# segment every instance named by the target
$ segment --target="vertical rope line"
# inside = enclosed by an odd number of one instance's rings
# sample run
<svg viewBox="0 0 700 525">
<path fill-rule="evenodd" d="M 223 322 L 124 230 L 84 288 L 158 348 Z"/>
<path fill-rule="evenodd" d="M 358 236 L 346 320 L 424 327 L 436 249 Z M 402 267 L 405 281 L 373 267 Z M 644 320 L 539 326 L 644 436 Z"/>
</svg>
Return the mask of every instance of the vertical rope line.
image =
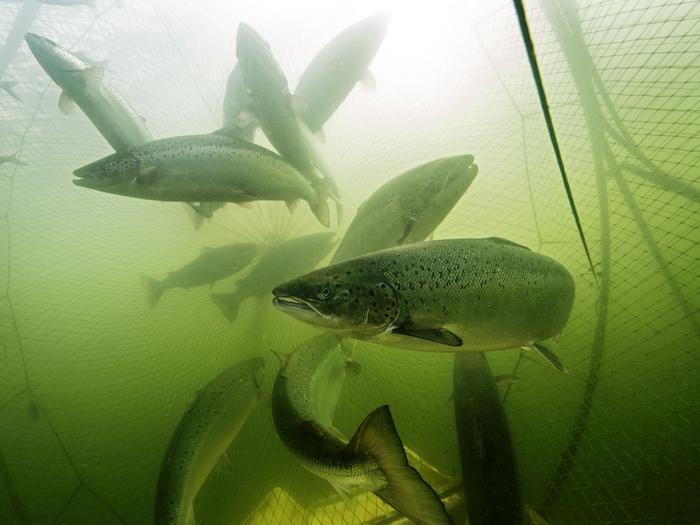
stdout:
<svg viewBox="0 0 700 525">
<path fill-rule="evenodd" d="M 572 191 L 569 183 L 550 111 L 532 40 L 522 0 L 514 0 L 514 5 L 531 68 L 533 77 L 535 81 L 540 102 L 548 131 L 567 197 L 586 256 L 592 274 L 597 286 L 600 286 L 579 216 L 576 207 Z"/>
</svg>

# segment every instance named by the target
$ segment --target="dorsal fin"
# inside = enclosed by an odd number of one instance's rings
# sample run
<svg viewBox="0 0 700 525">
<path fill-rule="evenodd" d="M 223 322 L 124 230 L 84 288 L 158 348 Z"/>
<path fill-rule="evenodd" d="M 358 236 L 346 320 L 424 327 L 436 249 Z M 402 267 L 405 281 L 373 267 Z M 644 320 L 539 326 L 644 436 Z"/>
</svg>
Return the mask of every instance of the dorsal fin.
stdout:
<svg viewBox="0 0 700 525">
<path fill-rule="evenodd" d="M 505 245 L 508 245 L 521 248 L 526 250 L 531 251 L 530 248 L 506 239 L 497 237 L 489 237 L 486 239 L 492 242 Z"/>
</svg>

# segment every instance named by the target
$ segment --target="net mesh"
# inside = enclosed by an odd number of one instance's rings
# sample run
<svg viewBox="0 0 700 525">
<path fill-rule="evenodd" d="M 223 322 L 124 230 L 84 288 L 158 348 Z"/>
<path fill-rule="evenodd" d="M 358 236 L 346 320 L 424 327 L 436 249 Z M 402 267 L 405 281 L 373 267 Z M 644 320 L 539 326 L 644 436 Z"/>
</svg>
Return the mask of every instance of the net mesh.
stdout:
<svg viewBox="0 0 700 525">
<path fill-rule="evenodd" d="M 497 236 L 511 239 L 562 261 L 576 278 L 576 304 L 557 350 L 571 373 L 562 375 L 523 351 L 495 352 L 488 356 L 494 375 L 515 374 L 520 380 L 501 388 L 515 446 L 525 504 L 555 523 L 697 523 L 700 518 L 699 336 L 697 315 L 700 116 L 700 7 L 696 1 L 526 3 L 529 24 L 576 205 L 593 256 L 595 277 L 588 266 L 555 162 L 513 7 L 509 2 L 489 2 L 487 6 L 437 2 L 429 12 L 397 4 L 388 37 L 373 65 L 379 86 L 374 94 L 356 89 L 326 127 L 329 160 L 337 169 L 348 216 L 372 191 L 395 174 L 434 157 L 472 152 L 481 170 L 477 180 L 436 233 L 436 238 Z M 23 44 L 10 54 L 12 32 L 19 26 L 108 60 L 106 75 L 145 117 L 155 137 L 208 132 L 220 126 L 224 85 L 234 60 L 234 31 L 239 19 L 261 28 L 293 84 L 315 51 L 350 22 L 367 14 L 361 6 L 279 8 L 277 12 L 243 1 L 235 12 L 222 0 L 202 6 L 195 1 L 102 2 L 75 7 L 0 1 L 0 81 L 16 81 L 16 100 L 0 90 L 0 156 L 16 153 L 28 165 L 0 164 L 0 518 L 1 523 L 150 523 L 158 471 L 167 442 L 193 393 L 232 362 L 259 355 L 266 358 L 264 389 L 270 389 L 278 364 L 269 349 L 288 351 L 315 332 L 273 311 L 266 299 L 247 300 L 235 324 L 226 323 L 203 290 L 174 291 L 154 309 L 147 309 L 137 275 L 163 275 L 196 257 L 202 247 L 240 240 L 271 242 L 315 229 L 314 219 L 300 210 L 290 217 L 281 205 L 261 204 L 252 211 L 226 208 L 201 230 L 195 232 L 181 206 L 122 198 L 76 188 L 69 182 L 72 170 L 111 151 L 83 114 L 62 115 L 55 106 L 59 93 Z M 372 495 L 341 503 L 330 487 L 300 468 L 276 436 L 268 405 L 256 409 L 199 496 L 196 507 L 200 523 L 361 523 L 390 511 Z M 446 485 L 460 477 L 451 395 L 452 356 L 422 354 L 358 344 L 354 354 L 363 372 L 348 381 L 338 408 L 338 427 L 349 435 L 372 408 L 389 403 L 405 446 L 442 474 Z M 438 34 L 435 43 L 419 37 Z"/>
</svg>

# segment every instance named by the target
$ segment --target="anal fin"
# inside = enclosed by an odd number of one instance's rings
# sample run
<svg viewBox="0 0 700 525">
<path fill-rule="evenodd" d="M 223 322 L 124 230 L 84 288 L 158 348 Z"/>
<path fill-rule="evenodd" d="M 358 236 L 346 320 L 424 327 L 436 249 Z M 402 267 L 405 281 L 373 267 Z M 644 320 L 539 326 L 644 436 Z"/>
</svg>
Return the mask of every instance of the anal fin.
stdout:
<svg viewBox="0 0 700 525">
<path fill-rule="evenodd" d="M 567 372 L 566 368 L 556 354 L 552 351 L 543 345 L 536 342 L 532 342 L 528 348 L 535 350 L 543 357 L 553 366 L 562 372 Z"/>
<path fill-rule="evenodd" d="M 328 480 L 330 484 L 343 501 L 346 504 L 350 504 L 352 494 L 351 494 L 350 490 L 336 482 Z"/>
</svg>

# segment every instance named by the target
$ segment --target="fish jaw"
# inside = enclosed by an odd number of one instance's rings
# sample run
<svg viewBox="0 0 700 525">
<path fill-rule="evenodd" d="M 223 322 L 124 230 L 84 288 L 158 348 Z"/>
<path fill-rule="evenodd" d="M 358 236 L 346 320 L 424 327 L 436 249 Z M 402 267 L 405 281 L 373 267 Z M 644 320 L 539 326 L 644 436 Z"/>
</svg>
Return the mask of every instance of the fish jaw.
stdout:
<svg viewBox="0 0 700 525">
<path fill-rule="evenodd" d="M 310 301 L 305 300 L 301 298 L 283 294 L 277 295 L 273 298 L 273 304 L 276 308 L 301 321 L 322 328 L 338 331 L 342 331 L 342 323 L 331 315 L 322 312 L 317 305 L 315 305 Z"/>
<path fill-rule="evenodd" d="M 65 88 L 64 84 L 72 79 L 76 78 L 75 73 L 87 69 L 87 65 L 67 50 L 55 42 L 49 39 L 34 33 L 25 33 L 25 40 L 32 53 L 41 66 L 60 87 Z"/>
</svg>

